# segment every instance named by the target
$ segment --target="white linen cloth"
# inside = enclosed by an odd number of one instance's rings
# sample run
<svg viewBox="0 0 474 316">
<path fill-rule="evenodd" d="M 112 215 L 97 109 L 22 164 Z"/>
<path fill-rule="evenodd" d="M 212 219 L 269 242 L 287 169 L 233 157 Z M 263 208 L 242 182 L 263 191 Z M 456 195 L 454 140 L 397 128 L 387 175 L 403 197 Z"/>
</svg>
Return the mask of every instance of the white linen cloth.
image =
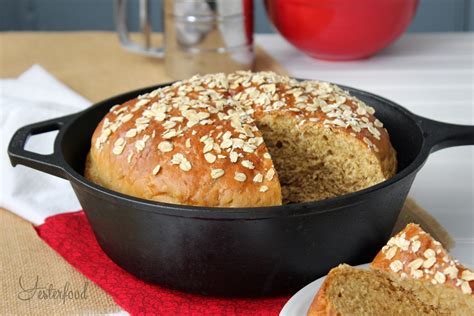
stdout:
<svg viewBox="0 0 474 316">
<path fill-rule="evenodd" d="M 81 208 L 70 185 L 66 180 L 19 165 L 13 168 L 10 163 L 7 152 L 8 143 L 16 130 L 25 125 L 65 115 L 79 111 L 88 106 L 90 102 L 74 92 L 56 79 L 39 65 L 34 65 L 16 79 L 0 79 L 0 135 L 1 140 L 0 153 L 0 206 L 13 212 L 36 225 L 43 223 L 46 217 L 59 213 L 69 211 L 76 211 Z M 42 136 L 38 135 L 30 138 L 27 144 L 27 150 L 44 154 L 51 153 L 54 140 L 55 133 L 47 133 Z"/>
</svg>

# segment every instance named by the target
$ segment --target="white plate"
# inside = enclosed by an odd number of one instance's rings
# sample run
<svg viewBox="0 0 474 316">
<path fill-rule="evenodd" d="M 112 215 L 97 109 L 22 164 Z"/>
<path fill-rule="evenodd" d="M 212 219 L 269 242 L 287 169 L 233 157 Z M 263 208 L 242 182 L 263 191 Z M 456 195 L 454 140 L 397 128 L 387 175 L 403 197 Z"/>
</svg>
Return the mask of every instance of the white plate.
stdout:
<svg viewBox="0 0 474 316">
<path fill-rule="evenodd" d="M 293 296 L 288 301 L 280 312 L 280 316 L 299 316 L 306 315 L 309 308 L 315 296 L 326 277 L 325 275 L 309 284 L 300 290 Z M 366 269 L 369 267 L 369 264 L 363 264 L 355 267 Z"/>
</svg>

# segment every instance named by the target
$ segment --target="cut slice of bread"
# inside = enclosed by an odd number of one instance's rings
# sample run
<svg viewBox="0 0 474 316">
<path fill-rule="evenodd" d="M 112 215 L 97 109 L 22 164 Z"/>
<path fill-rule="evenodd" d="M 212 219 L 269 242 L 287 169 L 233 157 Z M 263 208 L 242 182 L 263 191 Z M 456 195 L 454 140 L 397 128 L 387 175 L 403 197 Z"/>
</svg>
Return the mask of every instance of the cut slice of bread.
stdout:
<svg viewBox="0 0 474 316">
<path fill-rule="evenodd" d="M 408 224 L 405 229 L 390 239 L 373 260 L 369 270 L 359 270 L 346 265 L 342 265 L 331 270 L 316 296 L 308 312 L 310 316 L 335 315 L 453 315 L 465 316 L 474 315 L 474 273 L 451 257 L 441 244 L 415 224 Z"/>
<path fill-rule="evenodd" d="M 371 268 L 391 275 L 395 279 L 401 280 L 403 286 L 412 291 L 423 301 L 436 307 L 442 311 L 451 315 L 474 315 L 474 272 L 461 264 L 450 255 L 444 247 L 416 224 L 408 224 L 405 229 L 390 239 L 377 255 L 371 264 Z"/>
<path fill-rule="evenodd" d="M 308 316 L 339 315 L 438 315 L 435 308 L 425 303 L 410 291 L 401 286 L 384 273 L 359 269 L 346 265 L 341 265 L 331 270 L 317 295 L 314 300 L 308 312 Z"/>
</svg>

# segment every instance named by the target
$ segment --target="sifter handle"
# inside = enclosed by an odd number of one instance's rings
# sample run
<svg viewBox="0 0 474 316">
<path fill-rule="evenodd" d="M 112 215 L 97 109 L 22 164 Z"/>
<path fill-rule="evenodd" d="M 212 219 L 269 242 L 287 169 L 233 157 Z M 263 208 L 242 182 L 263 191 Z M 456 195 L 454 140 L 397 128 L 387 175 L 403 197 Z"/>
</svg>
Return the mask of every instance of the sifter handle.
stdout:
<svg viewBox="0 0 474 316">
<path fill-rule="evenodd" d="M 140 26 L 144 41 L 143 45 L 137 43 L 131 40 L 127 22 L 127 0 L 115 0 L 115 19 L 116 29 L 119 35 L 120 43 L 126 50 L 148 56 L 162 58 L 164 55 L 164 47 L 151 47 L 151 37 L 152 31 L 150 19 L 150 4 L 149 0 L 139 0 L 139 10 Z"/>
</svg>

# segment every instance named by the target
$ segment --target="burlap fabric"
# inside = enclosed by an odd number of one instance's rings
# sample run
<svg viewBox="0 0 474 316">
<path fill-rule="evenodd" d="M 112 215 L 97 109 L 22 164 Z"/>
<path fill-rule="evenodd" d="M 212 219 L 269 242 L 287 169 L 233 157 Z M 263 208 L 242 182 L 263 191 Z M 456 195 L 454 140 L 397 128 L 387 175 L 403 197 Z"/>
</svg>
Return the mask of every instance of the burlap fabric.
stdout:
<svg viewBox="0 0 474 316">
<path fill-rule="evenodd" d="M 60 315 L 83 314 L 100 314 L 109 313 L 120 310 L 111 297 L 77 271 L 43 242 L 38 236 L 30 223 L 3 209 L 0 209 L 0 315 Z M 51 295 L 39 297 L 42 287 L 48 291 L 51 286 Z M 76 297 L 67 297 L 71 291 Z"/>
</svg>

